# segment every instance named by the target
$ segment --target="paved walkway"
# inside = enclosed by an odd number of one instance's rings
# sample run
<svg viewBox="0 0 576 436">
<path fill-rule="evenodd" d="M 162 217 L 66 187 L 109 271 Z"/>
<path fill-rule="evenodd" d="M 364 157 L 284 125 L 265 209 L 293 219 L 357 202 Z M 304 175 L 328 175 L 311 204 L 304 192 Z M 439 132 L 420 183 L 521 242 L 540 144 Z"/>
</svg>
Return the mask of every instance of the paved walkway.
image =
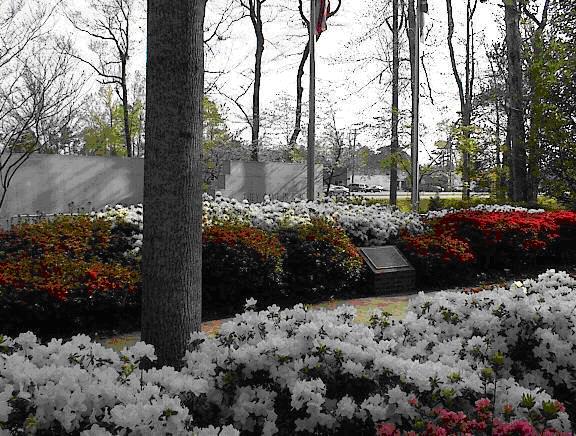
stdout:
<svg viewBox="0 0 576 436">
<path fill-rule="evenodd" d="M 405 315 L 409 299 L 417 294 L 406 294 L 408 295 L 371 297 L 346 300 L 334 300 L 316 304 L 306 305 L 312 309 L 334 309 L 341 305 L 350 305 L 356 307 L 357 312 L 355 321 L 361 323 L 368 323 L 371 310 L 378 309 L 390 313 L 395 319 L 402 319 Z M 118 351 L 126 346 L 130 346 L 140 340 L 140 332 L 133 332 L 126 334 L 120 335 L 109 338 L 104 338 L 96 339 L 102 344 Z M 489 283 L 478 285 L 474 287 L 467 286 L 446 289 L 443 291 L 454 292 L 476 292 L 497 287 L 509 287 L 515 280 L 508 280 L 497 283 Z M 221 324 L 229 319 L 214 320 L 202 323 L 202 331 L 211 334 L 215 334 L 219 329 Z M 428 291 L 426 295 L 432 295 L 440 291 Z"/>
<path fill-rule="evenodd" d="M 383 311 L 391 313 L 395 318 L 402 318 L 406 310 L 408 301 L 411 295 L 404 296 L 387 296 L 363 298 L 348 300 L 335 300 L 307 306 L 312 309 L 334 309 L 339 306 L 344 305 L 354 306 L 357 311 L 355 321 L 361 323 L 368 323 L 370 312 L 375 309 L 379 309 Z M 127 346 L 131 346 L 140 340 L 140 332 L 133 332 L 108 338 L 104 338 L 97 340 L 103 344 L 118 351 Z M 214 334 L 218 331 L 221 324 L 228 319 L 215 320 L 202 323 L 202 331 L 210 334 Z"/>
</svg>

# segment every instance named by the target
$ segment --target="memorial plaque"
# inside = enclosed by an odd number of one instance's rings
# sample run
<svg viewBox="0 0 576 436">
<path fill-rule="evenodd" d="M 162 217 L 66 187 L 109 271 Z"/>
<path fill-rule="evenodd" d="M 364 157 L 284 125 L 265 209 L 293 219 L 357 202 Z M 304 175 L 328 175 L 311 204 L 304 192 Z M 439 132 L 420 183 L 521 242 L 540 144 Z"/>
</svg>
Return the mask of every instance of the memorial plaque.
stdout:
<svg viewBox="0 0 576 436">
<path fill-rule="evenodd" d="M 370 282 L 373 292 L 379 294 L 409 292 L 413 292 L 415 287 L 415 271 L 408 261 L 398 249 L 396 246 L 382 246 L 378 247 L 364 247 L 359 249 L 371 272 Z"/>
<path fill-rule="evenodd" d="M 374 247 L 360 248 L 368 262 L 377 270 L 392 269 L 411 267 L 407 260 L 399 251 L 395 246 L 383 246 L 381 247 Z"/>
</svg>

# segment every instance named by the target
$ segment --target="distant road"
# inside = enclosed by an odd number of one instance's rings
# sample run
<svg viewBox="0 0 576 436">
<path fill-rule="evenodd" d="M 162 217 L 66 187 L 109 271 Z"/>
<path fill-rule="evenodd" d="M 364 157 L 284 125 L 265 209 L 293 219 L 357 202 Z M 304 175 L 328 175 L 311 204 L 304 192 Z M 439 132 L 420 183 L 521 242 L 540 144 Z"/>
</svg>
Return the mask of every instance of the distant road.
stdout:
<svg viewBox="0 0 576 436">
<path fill-rule="evenodd" d="M 462 192 L 454 192 L 420 192 L 420 198 L 423 199 L 433 197 L 437 195 L 441 198 L 456 198 L 458 199 L 462 197 Z M 385 192 L 373 193 L 371 192 L 369 193 L 354 192 L 350 195 L 359 196 L 374 198 L 389 198 L 389 191 L 383 191 Z M 476 197 L 489 198 L 490 194 L 488 193 L 483 193 L 471 192 L 471 197 Z M 397 193 L 397 198 L 411 198 L 411 193 L 403 191 Z"/>
</svg>

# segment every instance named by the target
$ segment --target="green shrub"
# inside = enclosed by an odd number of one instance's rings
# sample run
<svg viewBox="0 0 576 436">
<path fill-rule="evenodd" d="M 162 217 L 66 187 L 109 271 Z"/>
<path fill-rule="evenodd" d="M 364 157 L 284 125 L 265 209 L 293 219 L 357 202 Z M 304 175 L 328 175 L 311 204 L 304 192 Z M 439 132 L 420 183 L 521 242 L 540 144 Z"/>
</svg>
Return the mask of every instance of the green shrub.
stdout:
<svg viewBox="0 0 576 436">
<path fill-rule="evenodd" d="M 203 257 L 202 261 L 203 305 L 214 308 L 225 307 L 237 309 L 242 308 L 247 298 L 254 298 L 262 302 L 274 302 L 281 294 L 282 258 L 284 249 L 275 235 L 268 233 L 256 228 L 238 224 L 228 224 L 208 227 L 203 230 Z"/>
<path fill-rule="evenodd" d="M 42 337 L 67 335 L 77 331 L 90 332 L 116 328 L 124 322 L 130 322 L 137 318 L 139 310 L 140 276 L 137 266 L 124 264 L 122 253 L 116 250 L 110 224 L 102 220 L 92 220 L 87 217 L 60 217 L 55 220 L 17 226 L 8 231 L 0 233 L 0 329 L 9 334 L 31 329 Z"/>
<path fill-rule="evenodd" d="M 429 283 L 452 283 L 465 280 L 472 269 L 476 259 L 469 244 L 464 240 L 447 233 L 431 233 L 420 235 L 402 235 L 399 242 L 400 249 L 415 268 L 419 280 Z"/>
<path fill-rule="evenodd" d="M 343 292 L 352 290 L 361 280 L 364 267 L 363 259 L 343 229 L 337 227 L 323 219 L 314 219 L 310 225 L 304 225 L 295 229 L 284 229 L 279 232 L 279 237 L 286 249 L 286 254 L 284 260 L 284 279 L 289 293 L 295 296 L 307 298 L 329 297 Z"/>
</svg>

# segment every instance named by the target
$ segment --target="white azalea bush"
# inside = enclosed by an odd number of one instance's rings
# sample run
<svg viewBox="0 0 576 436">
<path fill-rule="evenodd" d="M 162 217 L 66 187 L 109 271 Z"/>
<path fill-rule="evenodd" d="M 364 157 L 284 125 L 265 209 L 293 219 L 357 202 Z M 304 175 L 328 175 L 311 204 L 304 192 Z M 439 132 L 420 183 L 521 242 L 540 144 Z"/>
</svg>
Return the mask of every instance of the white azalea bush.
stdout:
<svg viewBox="0 0 576 436">
<path fill-rule="evenodd" d="M 435 296 L 420 295 L 412 304 L 405 321 L 396 322 L 381 314 L 373 317 L 369 327 L 352 323 L 354 312 L 352 308 L 311 312 L 300 306 L 282 312 L 274 306 L 262 312 L 249 311 L 224 324 L 218 337 L 210 338 L 202 334 L 195 335 L 195 349 L 187 354 L 187 374 L 210 379 L 209 401 L 219 404 L 221 416 L 232 420 L 236 428 L 252 431 L 256 428 L 263 434 L 274 434 L 277 427 L 281 434 L 293 434 L 299 431 L 322 434 L 346 434 L 371 429 L 377 422 L 386 421 L 411 430 L 438 406 L 450 406 L 466 412 L 473 411 L 477 400 L 492 396 L 495 414 L 513 419 L 527 419 L 565 431 L 570 429 L 568 415 L 551 399 L 556 393 L 572 399 L 576 390 L 576 313 L 572 296 L 576 282 L 566 274 L 550 271 L 538 279 L 507 290 L 500 289 L 473 295 L 462 293 L 442 293 Z M 548 410 L 556 404 L 558 409 Z"/>
<path fill-rule="evenodd" d="M 107 206 L 102 210 L 98 212 L 92 212 L 93 217 L 110 221 L 112 226 L 112 231 L 118 235 L 123 237 L 126 247 L 124 254 L 126 258 L 134 258 L 139 256 L 143 241 L 143 208 L 141 204 L 125 206 L 121 205 Z"/>
<path fill-rule="evenodd" d="M 421 233 L 425 226 L 418 215 L 404 213 L 389 207 L 381 205 L 368 206 L 339 203 L 332 199 L 314 202 L 299 200 L 288 202 L 266 200 L 262 203 L 250 203 L 217 195 L 213 198 L 205 194 L 203 204 L 203 225 L 208 226 L 232 222 L 249 225 L 268 231 L 273 231 L 283 228 L 294 228 L 304 224 L 310 224 L 313 218 L 324 218 L 341 226 L 357 246 L 366 246 L 383 245 L 395 240 L 403 229 L 412 233 Z M 106 218 L 116 223 L 126 223 L 134 225 L 137 230 L 133 238 L 133 253 L 137 253 L 141 244 L 141 232 L 143 227 L 142 214 L 142 204 L 127 206 L 118 205 L 105 207 L 101 212 L 95 213 L 96 217 Z"/>
<path fill-rule="evenodd" d="M 403 344 L 399 353 L 405 357 L 420 355 L 422 346 L 427 348 L 426 356 L 445 363 L 456 356 L 463 357 L 472 370 L 486 365 L 492 355 L 499 353 L 509 357 L 500 369 L 500 374 L 517 379 L 523 385 L 529 388 L 542 388 L 552 395 L 561 392 L 576 392 L 576 280 L 567 273 L 550 270 L 537 278 L 513 283 L 509 289 L 497 288 L 476 293 L 439 292 L 432 298 L 421 293 L 410 301 L 407 315 L 403 322 L 394 324 L 380 330 L 381 335 L 402 337 Z M 436 339 L 434 343 L 427 341 L 431 334 Z M 405 325 L 410 325 L 410 331 L 404 329 Z"/>
<path fill-rule="evenodd" d="M 546 211 L 543 209 L 530 209 L 522 207 L 518 207 L 509 205 L 500 205 L 484 204 L 480 204 L 469 208 L 465 210 L 468 210 L 482 212 L 493 212 L 506 213 L 515 212 L 538 213 L 542 213 Z M 462 211 L 462 209 L 448 208 L 450 209 L 445 209 L 433 211 L 429 211 L 425 216 L 426 219 L 442 218 L 446 215 Z"/>
<path fill-rule="evenodd" d="M 0 337 L 0 435 L 23 434 L 49 435 L 62 434 L 79 434 L 85 436 L 100 436 L 122 434 L 158 435 L 165 434 L 179 435 L 190 434 L 205 436 L 231 436 L 240 434 L 232 426 L 197 428 L 188 408 L 184 407 L 182 398 L 200 397 L 206 394 L 209 384 L 206 380 L 178 372 L 171 368 L 140 370 L 139 365 L 143 359 L 155 360 L 153 347 L 141 342 L 118 353 L 90 340 L 89 336 L 79 335 L 66 342 L 54 339 L 45 345 L 39 343 L 32 333 L 24 333 L 13 339 Z"/>
<path fill-rule="evenodd" d="M 267 230 L 276 230 L 280 228 L 295 227 L 301 224 L 308 224 L 312 218 L 324 218 L 338 223 L 358 246 L 368 245 L 383 245 L 398 237 L 401 230 L 405 229 L 413 233 L 422 232 L 423 224 L 418 215 L 408 214 L 383 205 L 357 205 L 337 202 L 333 199 L 313 202 L 302 201 L 284 202 L 267 200 L 262 203 L 250 204 L 216 195 L 214 199 L 207 196 L 204 203 L 205 219 L 206 224 L 217 223 L 237 217 L 246 223 Z"/>
<path fill-rule="evenodd" d="M 152 348 L 141 343 L 118 354 L 80 336 L 65 344 L 56 340 L 41 346 L 31 334 L 24 334 L 13 340 L 5 339 L 0 357 L 0 422 L 4 430 L 28 429 L 39 433 L 75 432 L 87 435 L 108 434 L 190 434 L 194 427 L 205 429 L 203 434 L 235 434 L 235 428 L 245 434 L 281 435 L 304 434 L 376 434 L 376 426 L 403 430 L 424 430 L 426 422 L 449 414 L 448 409 L 467 414 L 479 409 L 503 420 L 568 432 L 571 428 L 565 408 L 573 410 L 576 387 L 576 303 L 573 298 L 576 281 L 564 273 L 550 271 L 536 279 L 515 284 L 508 290 L 499 289 L 476 294 L 442 293 L 430 296 L 420 295 L 414 300 L 404 321 L 394 321 L 384 314 L 374 314 L 369 326 L 353 323 L 354 308 L 342 307 L 332 311 L 310 311 L 300 304 L 286 311 L 274 306 L 259 312 L 250 309 L 224 324 L 216 337 L 193 333 L 183 369 L 140 370 L 139 363 L 142 359 L 154 360 Z"/>
</svg>

